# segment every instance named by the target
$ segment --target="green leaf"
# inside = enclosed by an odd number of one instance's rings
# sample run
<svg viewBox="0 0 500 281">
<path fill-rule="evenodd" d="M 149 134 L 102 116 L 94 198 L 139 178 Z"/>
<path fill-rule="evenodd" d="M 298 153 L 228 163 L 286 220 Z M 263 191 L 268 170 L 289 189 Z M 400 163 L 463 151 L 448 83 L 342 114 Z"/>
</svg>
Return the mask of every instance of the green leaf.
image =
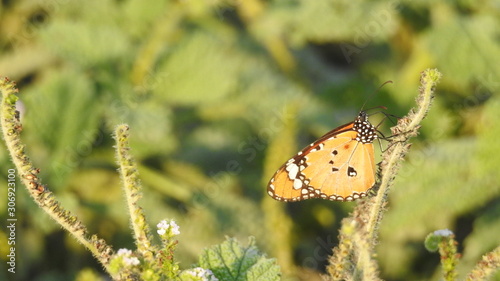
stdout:
<svg viewBox="0 0 500 281">
<path fill-rule="evenodd" d="M 160 73 L 165 73 L 158 81 L 158 86 L 152 91 L 158 96 L 171 103 L 185 105 L 205 103 L 218 100 L 234 92 L 237 80 L 237 75 L 240 71 L 241 63 L 239 55 L 234 53 L 234 48 L 233 44 L 228 43 L 211 35 L 199 32 L 194 34 L 188 38 L 175 49 L 170 56 L 160 67 Z"/>
<path fill-rule="evenodd" d="M 201 256 L 199 262 L 201 267 L 210 269 L 219 280 L 260 280 L 264 281 L 271 280 L 280 280 L 280 269 L 275 260 L 266 258 L 256 247 L 254 237 L 249 237 L 249 246 L 243 247 L 235 238 L 229 238 L 221 244 L 217 245 L 205 250 Z"/>
<path fill-rule="evenodd" d="M 64 59 L 75 62 L 80 65 L 85 66 L 92 66 L 97 64 L 106 63 L 112 60 L 119 60 L 123 58 L 128 50 L 128 40 L 123 32 L 117 26 L 107 25 L 94 25 L 83 22 L 79 22 L 55 20 L 45 29 L 41 33 L 41 37 L 46 47 L 56 54 Z"/>
<path fill-rule="evenodd" d="M 47 173 L 51 175 L 52 184 L 63 182 L 66 178 L 79 164 L 81 160 L 92 152 L 95 140 L 98 136 L 99 118 L 102 112 L 103 106 L 99 97 L 95 92 L 91 81 L 85 74 L 74 69 L 66 69 L 60 72 L 50 72 L 39 84 L 37 88 L 32 88 L 25 92 L 23 100 L 26 106 L 25 122 L 28 144 L 34 144 L 30 146 L 35 159 L 47 159 L 42 168 L 48 169 Z"/>
<path fill-rule="evenodd" d="M 130 142 L 131 147 L 133 147 L 135 155 L 140 157 L 151 154 L 168 153 L 177 147 L 177 140 L 175 136 L 172 132 L 172 125 L 171 121 L 173 117 L 172 111 L 165 105 L 160 102 L 156 99 L 150 99 L 143 101 L 128 101 L 124 93 L 120 98 L 110 101 L 107 111 L 110 125 L 122 123 L 128 124 L 132 131 Z M 134 94 L 124 91 L 127 94 L 133 95 Z"/>
<path fill-rule="evenodd" d="M 497 18 L 487 15 L 476 15 L 468 17 L 459 17 L 441 7 L 444 12 L 440 13 L 436 12 L 437 22 L 436 26 L 427 33 L 424 39 L 436 61 L 439 69 L 446 74 L 444 78 L 450 82 L 457 88 L 464 88 L 471 82 L 479 81 L 491 89 L 498 89 L 498 84 L 491 81 L 498 81 L 498 77 L 500 61 L 500 48 L 497 41 L 497 30 L 493 27 L 497 26 Z"/>
<path fill-rule="evenodd" d="M 354 1 L 343 0 L 339 1 L 298 1 L 282 0 L 276 2 L 269 10 L 268 15 L 257 28 L 260 36 L 271 37 L 281 33 L 288 35 L 293 43 L 301 45 L 308 41 L 322 42 L 335 41 L 351 41 L 354 48 L 362 48 L 373 42 L 377 42 L 386 38 L 395 31 L 397 24 L 395 20 L 395 12 L 393 4 L 389 2 L 367 1 L 362 0 Z"/>
<path fill-rule="evenodd" d="M 442 238 L 439 236 L 437 236 L 432 233 L 430 233 L 426 238 L 424 244 L 426 249 L 431 252 L 435 252 L 438 251 L 438 246 L 441 241 Z"/>
</svg>

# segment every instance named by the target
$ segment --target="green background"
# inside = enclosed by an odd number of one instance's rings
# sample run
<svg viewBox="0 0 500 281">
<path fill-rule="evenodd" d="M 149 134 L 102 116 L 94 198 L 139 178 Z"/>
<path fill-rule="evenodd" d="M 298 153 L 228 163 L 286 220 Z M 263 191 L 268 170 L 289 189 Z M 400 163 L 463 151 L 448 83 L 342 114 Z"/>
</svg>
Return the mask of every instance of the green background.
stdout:
<svg viewBox="0 0 500 281">
<path fill-rule="evenodd" d="M 389 280 L 437 280 L 439 276 L 439 255 L 427 252 L 422 243 L 429 232 L 449 227 L 456 235 L 462 255 L 459 271 L 462 276 L 487 252 L 500 244 L 500 96 L 500 1 L 405 1 L 193 0 L 175 1 L 145 0 L 87 0 L 0 1 L 0 74 L 18 82 L 22 104 L 23 139 L 32 160 L 41 171 L 40 177 L 66 208 L 79 216 L 93 233 L 97 233 L 117 249 L 134 247 L 114 156 L 112 130 L 118 123 L 130 124 L 132 153 L 137 160 L 144 189 L 142 205 L 153 229 L 161 219 L 172 218 L 181 226 L 177 256 L 182 268 L 191 267 L 204 247 L 223 242 L 225 235 L 237 237 L 242 242 L 255 235 L 259 248 L 271 257 L 277 257 L 287 280 L 319 280 L 337 238 L 339 223 L 356 204 L 315 200 L 296 203 L 276 203 L 266 195 L 266 184 L 273 172 L 295 152 L 333 128 L 353 120 L 362 107 L 387 106 L 387 112 L 401 117 L 412 107 L 418 90 L 420 71 L 435 66 L 443 75 L 433 106 L 400 171 L 390 195 L 388 211 L 381 224 L 377 249 L 382 278 Z M 86 250 L 41 212 L 19 184 L 17 196 L 17 280 L 99 280 L 105 273 Z M 0 229 L 0 279 L 11 278 L 5 269 L 7 231 Z M 1 186 L 6 186 L 8 169 L 12 167 L 3 143 L 0 150 Z M 6 190 L 0 197 L 0 219 L 6 219 Z M 391 122 L 386 121 L 380 130 L 387 136 Z M 387 79 L 395 82 L 378 89 Z"/>
</svg>

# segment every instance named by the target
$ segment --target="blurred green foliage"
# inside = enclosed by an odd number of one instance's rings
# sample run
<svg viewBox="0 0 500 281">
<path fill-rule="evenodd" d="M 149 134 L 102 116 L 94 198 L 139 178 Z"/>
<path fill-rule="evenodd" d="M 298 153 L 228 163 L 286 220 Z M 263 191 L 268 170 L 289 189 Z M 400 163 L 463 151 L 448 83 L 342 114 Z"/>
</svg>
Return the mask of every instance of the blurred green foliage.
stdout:
<svg viewBox="0 0 500 281">
<path fill-rule="evenodd" d="M 295 151 L 332 128 L 352 120 L 366 100 L 366 108 L 383 104 L 391 114 L 402 115 L 413 105 L 420 71 L 435 66 L 444 74 L 434 105 L 392 191 L 389 211 L 382 223 L 378 258 L 382 266 L 382 277 L 389 280 L 417 280 L 436 276 L 440 258 L 425 251 L 423 243 L 426 234 L 436 229 L 450 228 L 463 246 L 462 275 L 469 270 L 482 255 L 500 243 L 499 196 L 500 133 L 499 96 L 500 84 L 499 1 L 388 1 L 212 0 L 41 1 L 0 1 L 0 74 L 18 82 L 22 104 L 23 137 L 32 160 L 41 170 L 41 177 L 66 208 L 79 215 L 92 231 L 97 232 L 117 248 L 133 246 L 113 155 L 112 129 L 119 123 L 130 124 L 132 153 L 140 162 L 140 174 L 145 187 L 142 202 L 152 227 L 163 218 L 174 218 L 181 227 L 177 258 L 186 266 L 196 261 L 203 248 L 222 242 L 225 234 L 242 240 L 255 235 L 259 248 L 278 260 L 290 280 L 314 280 L 323 269 L 329 249 L 334 246 L 340 220 L 354 204 L 313 200 L 292 204 L 270 202 L 265 193 L 265 184 L 273 171 Z M 44 216 L 19 187 L 17 216 L 24 228 L 18 230 L 19 278 L 34 280 L 80 280 L 101 271 L 91 256 Z M 4 149 L 0 150 L 1 177 L 11 165 Z M 0 253 L 4 253 L 6 235 L 0 230 Z M 388 79 L 395 82 L 377 91 L 378 86 Z M 5 196 L 0 196 L 0 206 L 6 206 Z M 4 219 L 6 208 L 0 207 L 0 217 Z M 0 279 L 6 275 L 2 261 Z M 291 220 L 278 210 L 285 208 Z"/>
</svg>

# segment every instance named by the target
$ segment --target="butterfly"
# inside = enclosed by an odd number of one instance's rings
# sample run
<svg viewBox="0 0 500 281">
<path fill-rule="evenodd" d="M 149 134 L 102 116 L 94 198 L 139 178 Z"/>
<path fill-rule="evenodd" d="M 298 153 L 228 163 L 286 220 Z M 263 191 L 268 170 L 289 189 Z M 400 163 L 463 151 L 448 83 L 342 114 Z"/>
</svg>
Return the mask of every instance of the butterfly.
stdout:
<svg viewBox="0 0 500 281">
<path fill-rule="evenodd" d="M 299 201 L 312 198 L 318 198 L 341 201 L 351 201 L 366 196 L 368 191 L 375 185 L 375 164 L 373 141 L 378 138 L 376 127 L 371 124 L 365 111 L 361 111 L 354 121 L 341 126 L 334 129 L 306 147 L 280 167 L 270 180 L 267 189 L 268 194 L 273 198 L 279 201 Z"/>
</svg>

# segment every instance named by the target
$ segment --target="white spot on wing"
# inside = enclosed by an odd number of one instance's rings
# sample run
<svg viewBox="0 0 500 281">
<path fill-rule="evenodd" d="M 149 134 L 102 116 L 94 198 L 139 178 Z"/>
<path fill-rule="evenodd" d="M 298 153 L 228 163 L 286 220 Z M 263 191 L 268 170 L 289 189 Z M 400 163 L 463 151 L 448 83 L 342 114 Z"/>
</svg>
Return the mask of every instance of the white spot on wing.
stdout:
<svg viewBox="0 0 500 281">
<path fill-rule="evenodd" d="M 298 189 L 302 187 L 303 185 L 302 181 L 299 179 L 295 179 L 293 183 L 293 187 L 294 189 Z"/>
<path fill-rule="evenodd" d="M 286 171 L 288 172 L 288 176 L 290 180 L 292 180 L 296 179 L 297 175 L 298 171 L 299 173 L 299 168 L 296 164 L 292 163 L 291 163 L 286 166 Z"/>
</svg>

